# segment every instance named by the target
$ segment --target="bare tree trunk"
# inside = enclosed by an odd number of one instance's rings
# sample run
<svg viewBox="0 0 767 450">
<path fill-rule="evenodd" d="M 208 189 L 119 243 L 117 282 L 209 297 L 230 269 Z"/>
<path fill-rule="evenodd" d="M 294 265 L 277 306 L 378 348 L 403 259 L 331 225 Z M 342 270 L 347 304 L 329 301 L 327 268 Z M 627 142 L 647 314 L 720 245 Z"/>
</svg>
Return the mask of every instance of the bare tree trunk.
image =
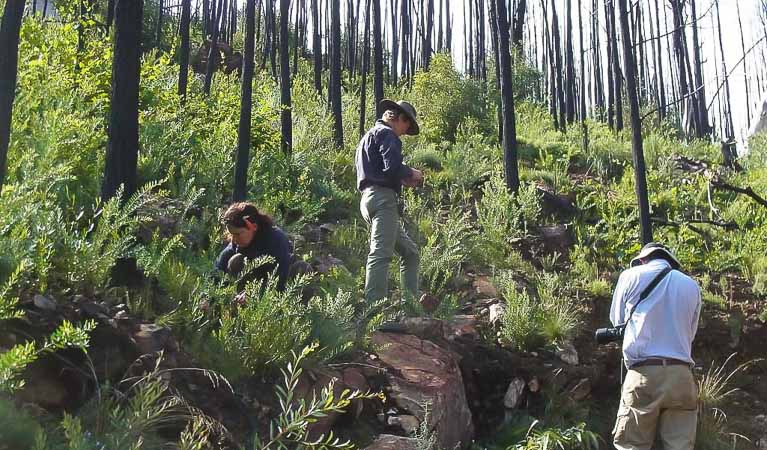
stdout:
<svg viewBox="0 0 767 450">
<path fill-rule="evenodd" d="M 598 6 L 597 0 L 592 0 L 592 41 L 593 63 L 593 69 L 594 75 L 593 79 L 594 89 L 594 104 L 595 108 L 599 113 L 600 117 L 604 118 L 605 101 L 604 96 L 604 87 L 602 75 L 601 52 L 601 45 L 599 37 Z"/>
<path fill-rule="evenodd" d="M 286 155 L 292 152 L 292 113 L 291 84 L 289 44 L 289 25 L 290 17 L 289 10 L 290 0 L 280 0 L 280 60 L 281 118 L 281 128 L 282 132 L 281 149 Z"/>
<path fill-rule="evenodd" d="M 234 176 L 234 184 L 232 198 L 233 202 L 244 201 L 247 197 L 247 173 L 249 164 L 252 109 L 252 81 L 254 72 L 255 56 L 255 0 L 246 0 L 245 9 L 246 22 L 245 27 L 243 70 L 241 82 L 241 103 L 238 130 L 238 145 Z M 282 141 L 284 146 L 285 137 L 284 120 L 283 122 L 283 136 Z M 289 85 L 288 87 L 288 103 L 289 101 Z M 284 90 L 284 86 L 280 87 Z"/>
<path fill-rule="evenodd" d="M 163 16 L 164 0 L 158 0 L 157 22 L 155 42 L 155 48 L 160 49 L 162 44 L 162 38 Z"/>
<path fill-rule="evenodd" d="M 725 135 L 727 141 L 734 139 L 734 127 L 732 119 L 732 112 L 729 79 L 725 58 L 722 36 L 722 31 L 720 18 L 719 1 L 715 0 L 716 9 L 717 25 L 720 51 L 722 55 L 722 70 L 724 78 L 726 98 L 725 99 L 725 112 L 726 116 L 724 121 L 726 125 L 725 127 L 726 137 Z"/>
<path fill-rule="evenodd" d="M 655 40 L 653 42 L 653 55 L 656 62 L 655 73 L 659 124 L 666 116 L 666 105 L 667 103 L 665 89 L 665 82 L 662 59 L 662 43 L 660 23 L 660 16 L 658 4 L 659 0 L 655 0 L 655 33 L 651 29 L 651 33 Z M 652 28 L 652 17 L 650 23 Z"/>
<path fill-rule="evenodd" d="M 515 114 L 509 38 L 509 26 L 505 0 L 496 1 L 496 18 L 498 22 L 499 46 L 500 59 L 498 63 L 501 68 L 501 92 L 503 123 L 503 140 L 505 175 L 507 189 L 515 194 L 519 188 L 519 176 L 518 171 Z"/>
<path fill-rule="evenodd" d="M 397 0 L 392 0 L 391 7 L 392 33 L 391 60 L 391 72 L 390 77 L 392 84 L 396 84 L 398 79 L 398 57 L 399 45 L 397 27 L 398 7 Z"/>
<path fill-rule="evenodd" d="M 374 96 L 376 108 L 376 119 L 380 119 L 384 111 L 381 112 L 380 103 L 384 96 L 383 53 L 381 35 L 381 29 L 382 25 L 381 21 L 380 0 L 372 0 L 373 14 L 373 33 L 374 55 Z"/>
<path fill-rule="evenodd" d="M 614 93 L 613 97 L 614 101 L 615 127 L 617 131 L 621 131 L 624 125 L 623 118 L 622 81 L 623 82 L 620 64 L 620 60 L 618 46 L 618 37 L 616 25 L 615 10 L 609 7 L 608 22 L 612 38 L 607 41 L 612 46 L 611 54 L 613 60 L 611 64 L 613 72 L 613 83 Z"/>
<path fill-rule="evenodd" d="M 689 0 L 691 7 L 692 21 L 694 69 L 696 98 L 697 102 L 698 123 L 699 124 L 697 138 L 704 138 L 710 134 L 710 129 L 707 111 L 707 105 L 705 91 L 705 86 L 702 71 L 702 63 L 700 53 L 700 46 L 698 36 L 698 21 L 696 7 L 696 0 Z"/>
<path fill-rule="evenodd" d="M 370 17 L 371 13 L 370 8 L 370 0 L 365 0 L 365 23 L 363 39 L 363 45 L 362 66 L 360 92 L 360 108 L 359 131 L 360 138 L 365 132 L 367 89 L 367 77 L 369 69 L 370 49 Z"/>
<path fill-rule="evenodd" d="M 124 198 L 128 198 L 137 191 L 137 165 L 139 146 L 139 93 L 142 24 L 144 0 L 118 0 L 115 9 L 115 44 L 113 57 L 110 119 L 103 180 L 101 194 L 102 200 L 106 201 L 114 196 L 122 185 Z"/>
<path fill-rule="evenodd" d="M 331 62 L 330 66 L 331 70 L 330 96 L 332 113 L 334 118 L 334 141 L 337 148 L 343 148 L 343 133 L 341 95 L 341 43 L 340 20 L 340 0 L 331 0 L 331 39 L 332 41 Z M 289 0 L 281 0 L 286 2 Z"/>
<path fill-rule="evenodd" d="M 401 47 L 402 55 L 402 72 L 404 77 L 409 78 L 411 69 L 409 63 L 409 53 L 410 25 L 410 18 L 408 12 L 408 5 L 410 0 L 401 0 L 401 13 L 402 35 Z"/>
<path fill-rule="evenodd" d="M 446 12 L 446 46 L 448 54 L 451 54 L 452 48 L 452 17 L 450 11 L 450 0 L 445 0 Z"/>
<path fill-rule="evenodd" d="M 468 59 L 469 63 L 468 70 L 470 77 L 476 77 L 476 74 L 474 60 L 474 15 L 473 0 L 467 0 L 469 7 L 469 13 L 467 18 L 469 27 L 468 42 L 469 47 L 468 50 Z"/>
<path fill-rule="evenodd" d="M 0 24 L 0 193 L 5 182 L 7 171 L 7 156 L 12 128 L 12 115 L 17 79 L 19 38 L 24 9 L 24 0 L 6 0 L 2 20 Z"/>
<path fill-rule="evenodd" d="M 322 96 L 322 53 L 320 29 L 319 0 L 312 0 L 313 39 L 312 37 L 314 64 L 314 85 L 318 95 Z"/>
<path fill-rule="evenodd" d="M 182 10 L 180 24 L 181 43 L 180 50 L 180 67 L 178 89 L 178 93 L 182 103 L 186 101 L 189 68 L 190 48 L 190 30 L 191 0 L 182 0 Z"/>
<path fill-rule="evenodd" d="M 107 28 L 111 28 L 114 18 L 115 0 L 107 0 L 107 14 L 106 16 Z M 44 4 L 43 11 L 43 15 L 45 18 L 48 2 L 48 0 L 46 0 Z"/>
<path fill-rule="evenodd" d="M 633 50 L 626 0 L 618 0 L 619 12 L 619 18 L 621 23 L 625 73 L 626 73 L 627 93 L 629 102 L 632 133 L 632 145 L 633 163 L 635 170 L 635 187 L 639 208 L 640 231 L 642 244 L 652 242 L 652 230 L 650 220 L 648 194 L 647 190 L 645 162 L 643 152 L 641 122 L 637 87 L 635 58 Z"/>
<path fill-rule="evenodd" d="M 526 0 L 519 0 L 516 10 L 516 15 L 514 23 L 513 38 L 512 38 L 514 46 L 523 49 L 523 33 L 525 22 L 525 18 L 527 6 Z"/>
<path fill-rule="evenodd" d="M 565 89 L 563 77 L 563 73 L 561 49 L 562 49 L 560 38 L 558 18 L 556 10 L 555 0 L 551 2 L 552 13 L 552 21 L 553 51 L 555 56 L 556 68 L 556 89 L 558 101 L 559 119 L 559 130 L 565 132 L 567 128 L 566 114 L 567 108 L 565 100 Z"/>
<path fill-rule="evenodd" d="M 746 57 L 747 56 L 744 39 L 743 28 L 739 5 L 739 2 L 736 2 L 736 8 L 738 20 L 740 35 L 741 46 L 743 54 L 744 85 L 745 89 L 746 102 L 747 124 L 747 128 L 750 129 L 751 125 L 751 108 L 750 95 L 748 71 L 748 67 Z"/>
<path fill-rule="evenodd" d="M 491 37 L 495 63 L 495 87 L 500 94 L 500 80 L 501 74 L 500 70 L 499 39 L 498 24 L 496 15 L 497 11 L 496 0 L 490 0 L 490 6 L 489 17 L 491 29 Z M 502 104 L 499 100 L 497 107 L 498 137 L 498 143 L 503 143 L 503 121 Z"/>
<path fill-rule="evenodd" d="M 213 75 L 218 65 L 219 54 L 218 47 L 218 40 L 219 30 L 218 21 L 219 19 L 218 14 L 214 13 L 213 24 L 213 29 L 210 48 L 208 56 L 205 79 L 204 78 L 203 92 L 209 96 L 212 82 Z M 218 10 L 221 11 L 224 0 L 220 0 Z"/>
<path fill-rule="evenodd" d="M 574 63 L 572 25 L 572 0 L 566 0 L 566 34 L 565 49 L 566 91 L 566 96 L 565 107 L 567 123 L 572 124 L 575 118 L 575 84 L 576 86 Z"/>
</svg>

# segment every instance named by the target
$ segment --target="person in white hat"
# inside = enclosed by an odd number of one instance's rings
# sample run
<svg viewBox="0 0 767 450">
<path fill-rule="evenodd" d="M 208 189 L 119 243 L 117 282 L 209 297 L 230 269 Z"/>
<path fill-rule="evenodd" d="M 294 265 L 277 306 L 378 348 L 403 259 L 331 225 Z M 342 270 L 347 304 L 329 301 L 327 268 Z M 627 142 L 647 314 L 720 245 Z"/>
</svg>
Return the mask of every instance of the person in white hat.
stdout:
<svg viewBox="0 0 767 450">
<path fill-rule="evenodd" d="M 609 318 L 615 327 L 625 323 L 623 343 L 623 357 L 628 371 L 622 387 L 622 394 L 614 431 L 614 445 L 619 450 L 651 450 L 658 433 L 665 450 L 693 450 L 695 442 L 697 422 L 697 386 L 691 370 L 694 364 L 691 354 L 692 343 L 697 329 L 701 305 L 700 288 L 696 281 L 680 271 L 680 263 L 669 248 L 655 242 L 645 245 L 631 263 L 631 267 L 621 273 L 615 289 Z"/>
<path fill-rule="evenodd" d="M 398 253 L 402 259 L 400 271 L 403 295 L 418 298 L 419 270 L 420 254 L 417 246 L 408 235 L 400 220 L 399 199 L 402 186 L 416 186 L 423 181 L 423 175 L 419 170 L 409 167 L 403 163 L 401 135 L 417 135 L 419 131 L 415 110 L 409 102 L 401 101 L 381 100 L 379 107 L 384 112 L 381 118 L 361 139 L 356 150 L 355 161 L 357 176 L 357 188 L 362 194 L 360 209 L 363 217 L 370 227 L 370 249 L 366 264 L 365 297 L 366 301 L 376 301 L 388 296 L 389 267 L 394 253 Z"/>
</svg>

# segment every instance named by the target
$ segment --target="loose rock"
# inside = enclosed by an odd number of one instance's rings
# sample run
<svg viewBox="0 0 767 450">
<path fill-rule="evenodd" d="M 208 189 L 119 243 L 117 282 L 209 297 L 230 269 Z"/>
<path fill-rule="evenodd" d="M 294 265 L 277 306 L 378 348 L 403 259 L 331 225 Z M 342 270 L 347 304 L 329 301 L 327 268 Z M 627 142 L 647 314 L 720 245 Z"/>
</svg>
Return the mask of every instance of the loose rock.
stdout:
<svg viewBox="0 0 767 450">
<path fill-rule="evenodd" d="M 33 303 L 35 307 L 42 310 L 51 312 L 57 310 L 57 305 L 55 301 L 50 298 L 40 294 L 36 294 L 33 299 Z"/>
<path fill-rule="evenodd" d="M 504 397 L 504 407 L 508 409 L 516 409 L 519 405 L 521 401 L 522 397 L 526 384 L 524 380 L 520 378 L 516 378 L 511 381 L 508 387 L 506 393 Z"/>
<path fill-rule="evenodd" d="M 581 378 L 578 382 L 570 391 L 570 395 L 573 400 L 578 401 L 584 400 L 590 396 L 592 388 L 591 381 L 587 378 Z"/>
<path fill-rule="evenodd" d="M 579 365 L 579 357 L 577 351 L 574 346 L 571 342 L 567 341 L 557 346 L 556 355 L 558 357 L 564 362 L 570 365 Z"/>
<path fill-rule="evenodd" d="M 377 439 L 364 450 L 416 450 L 419 448 L 417 439 L 391 435 L 379 435 Z"/>
</svg>

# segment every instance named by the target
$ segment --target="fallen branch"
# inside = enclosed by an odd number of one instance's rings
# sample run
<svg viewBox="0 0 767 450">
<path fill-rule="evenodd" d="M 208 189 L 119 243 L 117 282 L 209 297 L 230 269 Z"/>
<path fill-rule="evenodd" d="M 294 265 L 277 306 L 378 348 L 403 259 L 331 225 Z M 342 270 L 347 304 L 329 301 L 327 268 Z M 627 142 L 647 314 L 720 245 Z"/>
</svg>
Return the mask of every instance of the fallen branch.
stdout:
<svg viewBox="0 0 767 450">
<path fill-rule="evenodd" d="M 723 180 L 719 174 L 710 168 L 710 164 L 704 161 L 696 160 L 680 155 L 674 155 L 671 159 L 675 162 L 678 169 L 693 173 L 699 173 L 707 177 L 710 181 L 712 187 L 746 195 L 762 206 L 767 208 L 767 201 L 750 187 L 742 188 L 731 184 Z"/>
<path fill-rule="evenodd" d="M 713 186 L 717 188 L 734 192 L 746 195 L 762 206 L 767 208 L 767 200 L 766 200 L 755 192 L 751 187 L 742 188 L 737 186 L 732 185 L 722 180 L 716 175 L 711 181 Z"/>
<path fill-rule="evenodd" d="M 680 228 L 683 224 L 681 223 L 668 220 L 662 218 L 654 217 L 650 217 L 651 222 L 655 223 L 659 225 L 669 226 L 675 228 Z M 710 240 L 711 238 L 705 231 L 693 225 L 685 224 L 691 231 L 693 231 L 705 238 L 706 240 Z"/>
</svg>

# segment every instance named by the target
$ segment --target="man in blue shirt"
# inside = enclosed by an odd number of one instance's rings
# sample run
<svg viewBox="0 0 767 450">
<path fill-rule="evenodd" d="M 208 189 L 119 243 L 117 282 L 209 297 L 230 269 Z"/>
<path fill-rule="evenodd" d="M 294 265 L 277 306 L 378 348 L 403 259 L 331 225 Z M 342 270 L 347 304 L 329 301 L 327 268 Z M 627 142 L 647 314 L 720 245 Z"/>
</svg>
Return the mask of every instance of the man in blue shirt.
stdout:
<svg viewBox="0 0 767 450">
<path fill-rule="evenodd" d="M 420 255 L 416 245 L 408 235 L 400 221 L 399 198 L 402 186 L 418 186 L 423 180 L 423 173 L 403 164 L 401 135 L 417 135 L 419 131 L 415 110 L 410 103 L 403 101 L 382 100 L 379 106 L 384 112 L 381 119 L 361 139 L 356 150 L 355 161 L 358 188 L 362 193 L 360 208 L 363 217 L 370 227 L 370 249 L 366 266 L 365 295 L 366 301 L 374 301 L 388 296 L 388 278 L 390 262 L 395 251 L 402 257 L 400 271 L 403 294 L 414 298 L 418 297 Z"/>
</svg>

